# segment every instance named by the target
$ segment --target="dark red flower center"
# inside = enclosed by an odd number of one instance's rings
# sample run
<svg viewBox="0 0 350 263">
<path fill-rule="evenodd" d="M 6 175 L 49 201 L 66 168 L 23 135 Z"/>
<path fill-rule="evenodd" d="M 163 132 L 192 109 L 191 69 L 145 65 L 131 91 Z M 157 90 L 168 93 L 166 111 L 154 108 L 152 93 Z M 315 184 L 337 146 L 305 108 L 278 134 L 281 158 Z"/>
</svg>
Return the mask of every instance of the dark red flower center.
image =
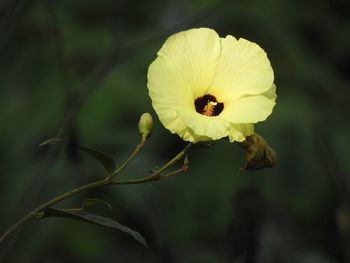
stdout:
<svg viewBox="0 0 350 263">
<path fill-rule="evenodd" d="M 204 115 L 212 117 L 214 116 L 218 116 L 222 111 L 224 108 L 224 104 L 219 102 L 217 102 L 217 100 L 215 96 L 208 94 L 201 97 L 198 97 L 195 101 L 195 107 L 197 112 Z"/>
</svg>

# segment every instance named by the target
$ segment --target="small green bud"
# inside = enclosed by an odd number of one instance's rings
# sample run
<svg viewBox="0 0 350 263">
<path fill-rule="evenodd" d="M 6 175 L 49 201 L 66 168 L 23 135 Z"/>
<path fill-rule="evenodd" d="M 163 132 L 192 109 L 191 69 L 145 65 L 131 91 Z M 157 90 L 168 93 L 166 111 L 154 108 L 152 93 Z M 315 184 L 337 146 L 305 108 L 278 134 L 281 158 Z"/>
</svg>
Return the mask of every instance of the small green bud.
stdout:
<svg viewBox="0 0 350 263">
<path fill-rule="evenodd" d="M 243 148 L 246 153 L 245 162 L 244 168 L 243 166 L 241 170 L 245 170 L 249 171 L 262 169 L 266 167 L 273 167 L 276 163 L 276 154 L 274 151 L 261 136 L 256 133 L 250 136 L 247 136 L 246 140 L 238 144 Z"/>
<path fill-rule="evenodd" d="M 138 129 L 141 135 L 143 140 L 145 140 L 150 137 L 151 134 L 153 129 L 153 119 L 150 113 L 143 113 L 140 118 L 139 124 L 138 125 Z"/>
</svg>

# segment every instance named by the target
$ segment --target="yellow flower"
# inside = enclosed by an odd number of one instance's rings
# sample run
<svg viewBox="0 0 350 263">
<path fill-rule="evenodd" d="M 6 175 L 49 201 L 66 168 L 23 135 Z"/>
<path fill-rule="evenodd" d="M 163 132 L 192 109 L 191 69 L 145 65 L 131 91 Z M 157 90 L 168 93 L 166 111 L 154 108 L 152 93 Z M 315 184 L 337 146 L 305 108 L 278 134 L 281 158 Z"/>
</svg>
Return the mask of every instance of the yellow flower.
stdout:
<svg viewBox="0 0 350 263">
<path fill-rule="evenodd" d="M 180 32 L 169 37 L 157 54 L 158 56 L 149 67 L 148 74 L 148 87 L 153 106 L 163 125 L 173 133 L 177 134 L 187 141 L 194 142 L 219 139 L 228 136 L 231 142 L 236 141 L 240 142 L 245 140 L 245 137 L 254 133 L 253 123 L 265 120 L 271 113 L 274 106 L 276 97 L 273 71 L 265 52 L 257 44 L 241 38 L 237 39 L 230 35 L 225 38 L 220 38 L 214 30 L 206 28 L 199 28 Z"/>
</svg>

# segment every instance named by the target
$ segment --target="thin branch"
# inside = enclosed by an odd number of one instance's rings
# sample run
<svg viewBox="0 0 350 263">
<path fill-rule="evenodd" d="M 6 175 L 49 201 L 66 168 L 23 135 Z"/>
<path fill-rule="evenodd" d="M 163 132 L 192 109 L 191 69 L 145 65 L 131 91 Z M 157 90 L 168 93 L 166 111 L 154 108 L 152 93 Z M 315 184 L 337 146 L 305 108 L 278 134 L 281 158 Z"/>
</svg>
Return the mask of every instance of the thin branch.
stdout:
<svg viewBox="0 0 350 263">
<path fill-rule="evenodd" d="M 121 171 L 125 169 L 128 164 L 133 160 L 143 147 L 146 141 L 145 139 L 141 138 L 141 142 L 138 144 L 133 152 L 123 164 L 117 169 L 112 173 L 111 178 L 112 178 L 118 175 Z"/>
<path fill-rule="evenodd" d="M 180 160 L 185 157 L 188 151 L 192 144 L 190 143 L 180 152 L 172 159 L 155 172 L 149 176 L 139 179 L 135 179 L 131 180 L 122 182 L 112 182 L 112 176 L 107 176 L 106 178 L 84 185 L 62 194 L 42 204 L 35 208 L 19 220 L 0 236 L 0 244 L 7 237 L 14 232 L 23 225 L 33 219 L 37 218 L 37 215 L 45 209 L 76 194 L 101 186 L 106 185 L 126 184 L 127 181 L 129 184 L 143 183 L 149 181 L 163 179 L 173 176 L 181 172 L 187 171 L 188 166 L 188 162 L 186 157 L 183 167 L 174 171 L 164 175 L 163 178 L 160 176 L 162 172 L 178 162 Z M 134 158 L 143 146 L 145 142 L 143 139 L 140 144 L 139 143 L 134 151 L 122 165 L 116 170 L 115 175 L 124 169 L 130 161 L 134 159 Z"/>
<path fill-rule="evenodd" d="M 167 163 L 157 170 L 148 176 L 143 177 L 141 178 L 133 179 L 122 181 L 113 181 L 109 184 L 113 185 L 117 185 L 134 184 L 142 183 L 150 181 L 154 181 L 167 178 L 177 174 L 181 172 L 186 172 L 188 168 L 188 160 L 186 155 L 188 151 L 193 144 L 189 143 L 187 146 L 172 159 Z M 184 157 L 185 157 L 185 161 L 184 162 L 183 167 L 162 176 L 161 174 L 170 167 L 176 163 Z"/>
</svg>

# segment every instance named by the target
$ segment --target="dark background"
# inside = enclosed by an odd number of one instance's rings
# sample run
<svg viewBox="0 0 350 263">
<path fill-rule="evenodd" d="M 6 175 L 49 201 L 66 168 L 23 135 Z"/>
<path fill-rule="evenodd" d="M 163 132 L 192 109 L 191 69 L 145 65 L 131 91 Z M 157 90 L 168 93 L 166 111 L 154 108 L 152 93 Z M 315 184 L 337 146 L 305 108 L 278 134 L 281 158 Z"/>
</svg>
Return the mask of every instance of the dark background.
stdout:
<svg viewBox="0 0 350 263">
<path fill-rule="evenodd" d="M 349 159 L 349 125 L 350 5 L 347 0 L 301 1 L 258 0 L 238 1 L 198 0 L 114 1 L 102 0 L 58 1 L 2 0 L 0 6 L 0 232 L 4 230 L 36 205 L 74 187 L 97 179 L 104 175 L 103 168 L 89 156 L 63 145 L 41 148 L 36 146 L 47 138 L 58 136 L 80 143 L 95 146 L 111 153 L 120 163 L 129 155 L 139 139 L 137 124 L 140 114 L 148 110 L 155 118 L 155 128 L 152 137 L 141 154 L 123 174 L 124 178 L 145 176 L 149 169 L 166 161 L 184 145 L 181 139 L 164 129 L 152 109 L 146 86 L 148 67 L 167 36 L 184 29 L 203 26 L 215 29 L 222 37 L 229 34 L 259 43 L 266 51 L 274 68 L 278 99 L 273 113 L 266 122 L 256 125 L 256 129 L 277 152 L 278 162 L 275 168 L 250 173 L 238 171 L 243 163 L 243 153 L 236 144 L 221 142 L 209 149 L 192 152 L 189 173 L 164 181 L 141 185 L 101 188 L 87 192 L 58 205 L 63 208 L 77 207 L 85 197 L 101 198 L 112 204 L 113 210 L 92 207 L 93 212 L 112 218 L 141 232 L 151 245 L 148 250 L 124 233 L 66 219 L 47 219 L 30 223 L 0 246 L 0 262 L 222 262 L 311 263 L 350 262 Z"/>
</svg>

